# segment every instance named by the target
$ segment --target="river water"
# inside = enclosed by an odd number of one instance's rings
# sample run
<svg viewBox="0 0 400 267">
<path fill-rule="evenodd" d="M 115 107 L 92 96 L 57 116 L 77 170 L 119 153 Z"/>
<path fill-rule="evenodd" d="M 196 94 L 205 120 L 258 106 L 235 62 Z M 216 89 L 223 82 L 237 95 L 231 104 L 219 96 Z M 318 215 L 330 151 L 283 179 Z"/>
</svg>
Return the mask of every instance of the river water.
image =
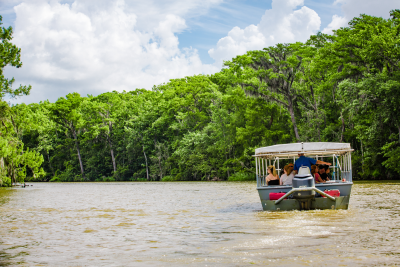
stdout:
<svg viewBox="0 0 400 267">
<path fill-rule="evenodd" d="M 180 266 L 190 264 L 196 266 L 248 266 L 259 265 L 282 266 L 400 266 L 400 199 L 399 195 L 400 183 L 360 183 L 353 186 L 349 210 L 270 212 L 262 211 L 255 182 L 202 182 L 130 183 L 35 183 L 28 188 L 0 189 L 0 266 Z"/>
</svg>

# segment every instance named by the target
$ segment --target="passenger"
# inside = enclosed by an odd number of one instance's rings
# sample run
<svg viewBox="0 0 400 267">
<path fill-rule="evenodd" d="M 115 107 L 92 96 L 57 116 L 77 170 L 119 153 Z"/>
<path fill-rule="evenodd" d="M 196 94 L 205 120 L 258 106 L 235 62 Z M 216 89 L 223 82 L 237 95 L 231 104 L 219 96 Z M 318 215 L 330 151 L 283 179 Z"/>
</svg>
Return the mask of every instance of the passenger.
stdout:
<svg viewBox="0 0 400 267">
<path fill-rule="evenodd" d="M 288 164 L 284 168 L 284 174 L 281 176 L 280 181 L 280 185 L 292 185 L 292 181 L 294 177 L 293 168 L 294 167 Z"/>
<path fill-rule="evenodd" d="M 329 175 L 328 174 L 330 173 L 329 166 L 325 165 L 320 165 L 319 172 L 319 174 L 321 178 L 324 182 L 329 181 L 330 181 Z"/>
<path fill-rule="evenodd" d="M 312 165 L 311 168 L 311 173 L 314 177 L 315 181 L 316 184 L 320 183 L 324 182 L 323 181 L 320 176 L 318 172 L 319 170 L 318 166 L 316 165 Z"/>
<path fill-rule="evenodd" d="M 293 176 L 295 175 L 294 170 L 293 172 L 294 168 L 294 163 L 289 163 L 288 165 L 290 168 L 290 173 L 294 175 Z"/>
<path fill-rule="evenodd" d="M 328 181 L 332 179 L 331 178 L 330 170 L 329 166 L 325 166 L 325 172 L 327 175 L 327 179 Z"/>
<path fill-rule="evenodd" d="M 330 164 L 332 163 L 325 162 L 304 156 L 304 153 L 300 153 L 298 154 L 299 158 L 295 161 L 294 168 L 295 174 L 297 174 L 300 167 L 308 167 L 311 171 L 311 165 L 320 164 L 332 165 Z"/>
<path fill-rule="evenodd" d="M 279 175 L 278 177 L 275 167 L 273 165 L 269 165 L 267 169 L 268 175 L 266 178 L 267 184 L 270 185 L 278 185 L 280 184 Z"/>
<path fill-rule="evenodd" d="M 293 172 L 294 164 L 292 163 L 288 163 L 290 164 L 286 164 L 292 169 Z"/>
<path fill-rule="evenodd" d="M 284 168 L 282 168 L 279 173 L 279 177 L 283 177 L 281 176 L 284 175 Z"/>
</svg>

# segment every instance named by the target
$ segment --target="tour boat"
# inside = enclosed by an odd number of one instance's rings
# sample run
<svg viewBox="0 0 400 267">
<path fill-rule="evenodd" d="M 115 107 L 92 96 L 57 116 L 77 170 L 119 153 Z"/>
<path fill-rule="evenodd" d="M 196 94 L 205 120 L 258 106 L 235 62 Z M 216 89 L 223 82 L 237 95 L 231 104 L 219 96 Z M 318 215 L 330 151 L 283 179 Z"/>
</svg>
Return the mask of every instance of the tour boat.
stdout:
<svg viewBox="0 0 400 267">
<path fill-rule="evenodd" d="M 349 143 L 316 142 L 283 144 L 257 148 L 255 152 L 257 187 L 263 209 L 264 211 L 295 210 L 326 209 L 348 209 L 352 185 L 352 175 L 351 154 L 352 150 Z M 322 183 L 315 183 L 314 177 L 309 173 L 297 174 L 293 177 L 292 185 L 268 185 L 266 178 L 268 174 L 267 166 L 274 165 L 279 174 L 285 163 L 294 163 L 299 156 L 297 154 L 303 154 L 308 157 L 331 163 L 329 167 L 332 175 L 329 181 Z"/>
</svg>

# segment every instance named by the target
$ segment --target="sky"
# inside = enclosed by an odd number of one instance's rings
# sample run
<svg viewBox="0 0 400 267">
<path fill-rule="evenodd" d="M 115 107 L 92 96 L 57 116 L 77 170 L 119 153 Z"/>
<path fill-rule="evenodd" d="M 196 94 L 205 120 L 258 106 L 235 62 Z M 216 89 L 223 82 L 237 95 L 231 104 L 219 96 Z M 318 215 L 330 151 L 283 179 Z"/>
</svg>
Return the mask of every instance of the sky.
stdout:
<svg viewBox="0 0 400 267">
<path fill-rule="evenodd" d="M 89 94 L 96 95 L 109 91 L 130 91 L 139 88 L 151 89 L 155 85 L 165 83 L 172 79 L 201 74 L 210 74 L 220 71 L 224 61 L 245 53 L 250 50 L 255 50 L 281 43 L 304 42 L 312 35 L 320 31 L 331 34 L 333 30 L 346 26 L 351 19 L 363 13 L 388 19 L 390 9 L 400 9 L 400 0 L 250 0 L 246 1 L 228 0 L 149 0 L 145 1 L 113 0 L 0 0 L 0 14 L 3 18 L 3 27 L 12 26 L 14 31 L 12 42 L 21 48 L 22 68 L 5 67 L 4 74 L 7 78 L 15 77 L 14 89 L 21 85 L 32 85 L 31 95 L 8 100 L 11 104 L 39 102 L 45 100 L 53 102 L 69 93 L 77 92 L 84 96 Z"/>
</svg>

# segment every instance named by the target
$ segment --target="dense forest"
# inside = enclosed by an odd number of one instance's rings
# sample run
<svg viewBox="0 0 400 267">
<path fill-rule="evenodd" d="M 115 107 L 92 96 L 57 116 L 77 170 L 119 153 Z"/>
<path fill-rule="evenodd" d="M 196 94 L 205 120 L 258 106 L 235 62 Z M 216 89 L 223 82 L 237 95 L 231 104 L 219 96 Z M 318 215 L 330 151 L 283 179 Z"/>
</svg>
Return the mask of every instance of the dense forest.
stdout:
<svg viewBox="0 0 400 267">
<path fill-rule="evenodd" d="M 118 181 L 158 180 L 166 181 L 222 179 L 237 180 L 255 179 L 253 154 L 256 147 L 303 141 L 349 142 L 355 150 L 353 154 L 353 176 L 357 179 L 398 179 L 400 171 L 400 107 L 400 10 L 391 10 L 389 20 L 362 14 L 350 21 L 347 27 L 338 29 L 331 35 L 319 33 L 304 43 L 279 44 L 256 51 L 249 51 L 226 62 L 221 71 L 212 75 L 199 75 L 171 80 L 167 83 L 153 86 L 152 90 L 138 89 L 127 92 L 107 92 L 97 96 L 82 96 L 77 93 L 71 93 L 53 103 L 46 101 L 29 105 L 23 104 L 11 106 L 4 101 L 5 95 L 14 97 L 30 94 L 30 86 L 12 87 L 14 80 L 3 77 L 3 70 L 6 65 L 21 67 L 20 55 L 21 50 L 12 44 L 12 28 L 1 28 L 0 63 L 0 183 L 5 186 L 17 181 Z"/>
</svg>

